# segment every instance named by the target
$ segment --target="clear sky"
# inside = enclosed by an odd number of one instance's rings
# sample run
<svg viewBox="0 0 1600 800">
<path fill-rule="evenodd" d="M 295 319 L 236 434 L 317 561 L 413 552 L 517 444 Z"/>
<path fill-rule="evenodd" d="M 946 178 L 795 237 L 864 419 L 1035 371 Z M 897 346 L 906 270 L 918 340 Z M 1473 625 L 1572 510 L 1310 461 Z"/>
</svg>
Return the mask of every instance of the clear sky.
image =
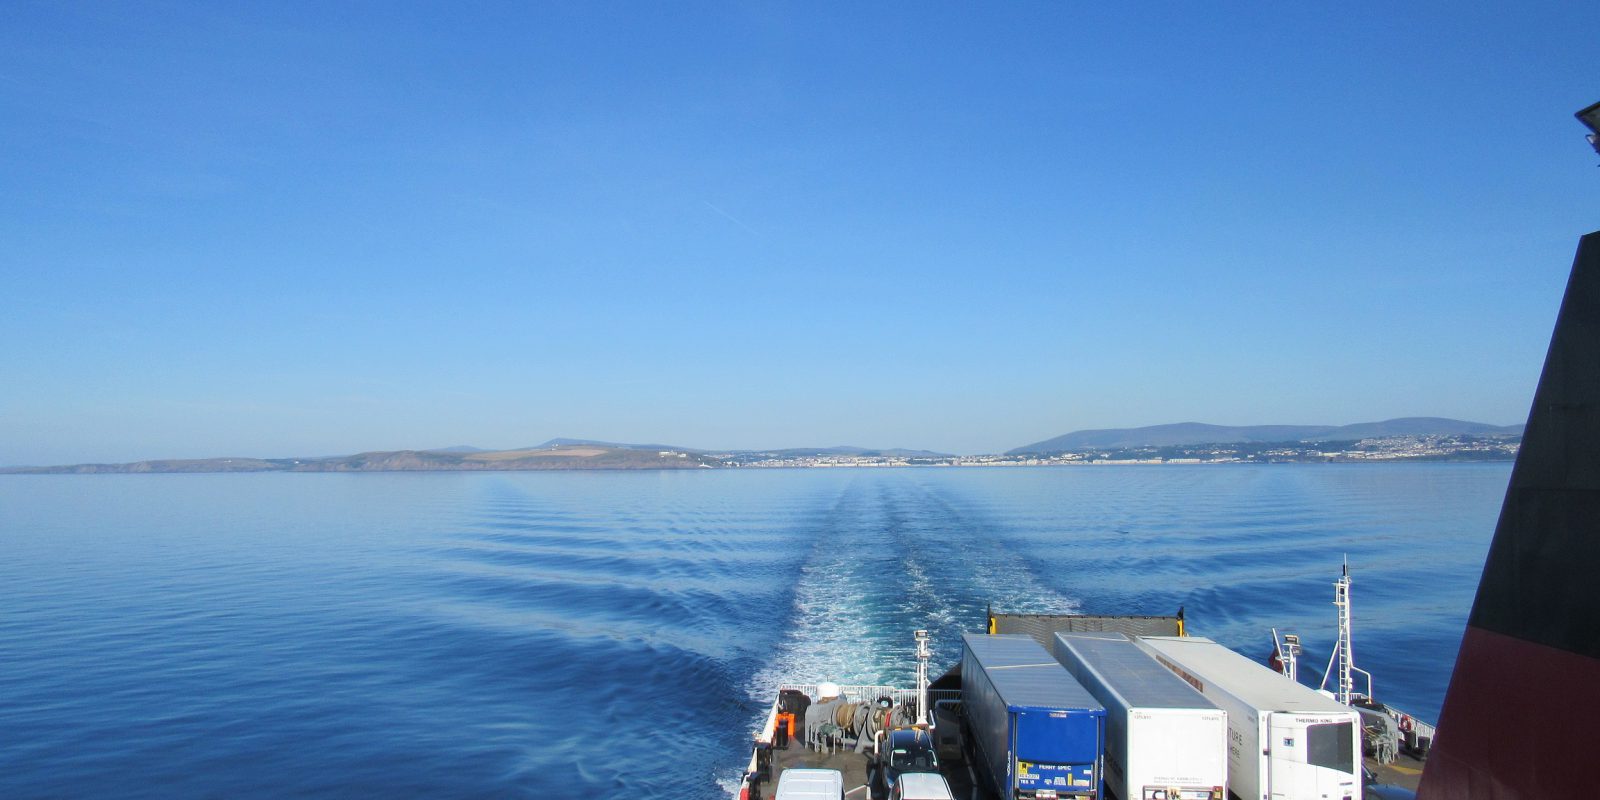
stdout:
<svg viewBox="0 0 1600 800">
<path fill-rule="evenodd" d="M 0 29 L 0 466 L 230 455 L 289 456 L 468 444 L 502 449 L 560 436 L 726 448 L 848 444 L 992 453 L 1077 429 L 1177 422 L 1338 424 L 1425 414 L 1504 424 L 1524 421 L 1578 235 L 1600 228 L 1600 172 L 1572 112 L 1600 99 L 1600 3 L 840 3 L 40 3 L 8 2 Z"/>
</svg>

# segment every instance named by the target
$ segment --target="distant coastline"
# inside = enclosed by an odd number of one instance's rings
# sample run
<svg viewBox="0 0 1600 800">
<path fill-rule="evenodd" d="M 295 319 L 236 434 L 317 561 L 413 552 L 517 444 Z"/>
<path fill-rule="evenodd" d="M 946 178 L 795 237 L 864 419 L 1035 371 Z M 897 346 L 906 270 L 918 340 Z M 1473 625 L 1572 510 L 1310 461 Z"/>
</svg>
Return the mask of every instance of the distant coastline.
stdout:
<svg viewBox="0 0 1600 800">
<path fill-rule="evenodd" d="M 95 463 L 0 468 L 0 474 L 109 474 L 156 473 L 496 471 L 725 469 L 730 468 L 977 467 L 1080 465 L 1275 463 L 1356 463 L 1514 461 L 1521 444 L 1521 426 L 1497 426 L 1438 418 L 1409 418 L 1347 426 L 1259 426 L 1228 428 L 1194 423 L 1127 429 L 1080 431 L 1000 454 L 953 455 L 924 450 L 842 447 L 763 450 L 712 451 L 667 445 L 628 444 L 559 438 L 534 447 L 495 451 L 463 446 L 434 449 L 369 452 L 334 457 L 265 459 L 246 457 L 150 460 L 117 464 Z M 1336 434 L 1332 436 L 1263 440 L 1257 437 L 1302 432 Z M 1228 439 L 1205 440 L 1220 433 Z"/>
<path fill-rule="evenodd" d="M 561 445 L 550 447 L 496 451 L 424 450 L 383 451 L 335 457 L 267 459 L 240 457 L 229 458 L 152 460 L 120 464 L 83 464 L 43 467 L 17 467 L 0 469 L 0 473 L 19 474 L 192 473 L 253 472 L 386 472 L 409 471 L 512 471 L 598 469 L 622 470 L 711 468 L 715 465 L 702 456 L 681 451 L 653 451 L 629 448 Z"/>
<path fill-rule="evenodd" d="M 1015 453 L 934 458 L 901 458 L 836 456 L 771 459 L 729 464 L 725 466 L 780 468 L 831 467 L 982 467 L 1277 463 L 1513 462 L 1520 448 L 1520 434 L 1491 437 L 1430 435 L 1382 437 L 1356 441 L 1328 442 L 1226 443 L 1156 447 L 1102 448 L 1044 454 Z"/>
</svg>

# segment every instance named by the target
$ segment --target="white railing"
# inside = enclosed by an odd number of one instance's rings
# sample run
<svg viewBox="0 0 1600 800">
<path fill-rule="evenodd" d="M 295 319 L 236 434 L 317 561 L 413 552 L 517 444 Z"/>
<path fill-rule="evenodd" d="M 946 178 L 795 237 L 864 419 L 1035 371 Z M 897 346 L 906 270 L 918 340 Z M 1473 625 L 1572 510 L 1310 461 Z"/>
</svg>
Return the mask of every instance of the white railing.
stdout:
<svg viewBox="0 0 1600 800">
<path fill-rule="evenodd" d="M 889 697 L 898 705 L 903 704 L 914 705 L 917 697 L 917 689 L 877 685 L 843 685 L 835 684 L 840 690 L 843 697 L 849 702 L 862 702 L 877 699 L 881 697 Z M 780 685 L 779 690 L 799 690 L 814 701 L 818 699 L 818 684 L 786 684 Z"/>
<path fill-rule="evenodd" d="M 1437 733 L 1437 727 L 1385 703 L 1383 709 L 1396 723 L 1401 732 L 1402 739 L 1404 739 L 1407 733 L 1414 733 L 1417 739 L 1430 739 L 1430 746 Z M 1409 731 L 1405 730 L 1409 721 Z"/>
</svg>

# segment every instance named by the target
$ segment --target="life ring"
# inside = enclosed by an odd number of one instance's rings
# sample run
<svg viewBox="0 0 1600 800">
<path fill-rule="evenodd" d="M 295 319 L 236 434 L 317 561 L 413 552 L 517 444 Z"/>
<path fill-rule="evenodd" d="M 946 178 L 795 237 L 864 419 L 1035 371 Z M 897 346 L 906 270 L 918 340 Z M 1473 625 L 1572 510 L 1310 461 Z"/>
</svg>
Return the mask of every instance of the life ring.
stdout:
<svg viewBox="0 0 1600 800">
<path fill-rule="evenodd" d="M 1399 730 L 1408 734 L 1414 730 L 1414 720 L 1408 715 L 1402 714 L 1399 718 Z"/>
</svg>

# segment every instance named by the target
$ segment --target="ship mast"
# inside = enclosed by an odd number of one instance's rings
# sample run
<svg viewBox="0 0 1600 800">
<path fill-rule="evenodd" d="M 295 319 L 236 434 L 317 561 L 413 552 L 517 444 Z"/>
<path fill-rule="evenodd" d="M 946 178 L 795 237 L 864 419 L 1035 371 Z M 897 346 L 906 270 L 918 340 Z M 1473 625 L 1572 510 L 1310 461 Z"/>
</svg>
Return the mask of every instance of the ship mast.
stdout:
<svg viewBox="0 0 1600 800">
<path fill-rule="evenodd" d="M 1276 669 L 1283 675 L 1293 681 L 1298 682 L 1298 657 L 1302 651 L 1298 634 L 1284 634 L 1280 637 L 1278 630 L 1275 626 L 1272 630 L 1274 642 L 1274 654 L 1277 660 Z"/>
<path fill-rule="evenodd" d="M 1342 570 L 1342 575 L 1335 583 L 1335 597 L 1334 604 L 1338 610 L 1338 640 L 1323 678 L 1320 688 L 1325 689 L 1336 663 L 1338 670 L 1338 682 L 1335 697 L 1343 705 L 1350 705 L 1352 700 L 1364 697 L 1355 691 L 1354 673 L 1360 673 L 1366 678 L 1367 690 L 1364 699 L 1371 700 L 1373 696 L 1371 674 L 1354 667 L 1352 644 L 1352 619 L 1350 603 L 1350 587 L 1352 582 L 1346 557 Z"/>
<path fill-rule="evenodd" d="M 927 710 L 927 694 L 928 688 L 927 667 L 931 654 L 928 648 L 929 635 L 927 630 L 915 630 L 914 635 L 916 643 L 918 704 L 916 724 L 921 725 L 926 725 L 928 721 Z"/>
<path fill-rule="evenodd" d="M 1335 582 L 1336 594 L 1334 603 L 1338 610 L 1338 652 L 1340 665 L 1339 678 L 1338 701 L 1346 706 L 1350 704 L 1353 685 L 1351 671 L 1353 664 L 1353 655 L 1351 648 L 1350 576 L 1347 559 L 1343 565 L 1342 576 Z"/>
</svg>

